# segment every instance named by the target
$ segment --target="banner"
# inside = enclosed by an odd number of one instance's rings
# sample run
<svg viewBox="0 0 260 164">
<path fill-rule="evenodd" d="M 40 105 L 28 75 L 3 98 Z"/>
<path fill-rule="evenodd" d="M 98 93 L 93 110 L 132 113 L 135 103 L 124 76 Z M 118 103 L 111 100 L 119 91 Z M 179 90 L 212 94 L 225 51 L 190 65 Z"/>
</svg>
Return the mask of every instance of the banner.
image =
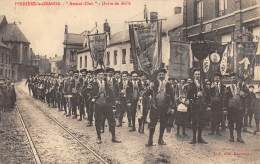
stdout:
<svg viewBox="0 0 260 164">
<path fill-rule="evenodd" d="M 204 57 L 202 64 L 203 72 L 205 76 L 205 78 L 210 79 L 208 80 L 213 80 L 214 74 L 218 72 L 218 74 L 222 70 L 219 68 L 225 64 L 224 61 L 222 61 L 223 58 L 222 57 L 225 51 L 226 45 L 222 45 L 216 44 L 215 46 L 211 46 L 214 44 L 210 43 L 209 42 L 209 46 L 204 47 L 203 53 L 209 52 L 208 53 L 208 55 L 205 55 L 205 59 Z M 197 44 L 196 47 L 200 47 L 204 44 L 205 46 L 205 43 L 202 43 L 202 45 Z M 194 53 L 194 49 L 192 49 L 193 55 Z M 198 50 L 195 51 L 198 53 Z M 193 48 L 195 47 L 193 44 Z M 202 60 L 202 56 L 198 56 L 201 57 Z M 209 49 L 206 48 L 208 47 Z M 209 48 L 210 47 L 212 48 Z"/>
<path fill-rule="evenodd" d="M 162 48 L 161 32 L 161 28 L 162 24 L 161 21 L 154 21 L 156 22 L 151 22 L 147 24 L 146 23 L 133 25 L 129 25 L 129 30 L 131 46 L 131 51 L 134 57 L 134 61 L 135 69 L 143 71 L 148 74 L 150 75 L 157 71 L 161 66 L 162 62 L 162 53 L 161 46 Z"/>
<path fill-rule="evenodd" d="M 254 71 L 256 56 L 258 42 L 236 42 L 236 71 L 238 75 L 238 77 L 244 80 L 252 80 L 254 77 Z"/>
<path fill-rule="evenodd" d="M 169 74 L 168 72 L 169 77 L 174 78 L 180 80 L 189 78 L 189 75 L 190 69 L 192 66 L 192 58 L 193 58 L 190 44 L 178 42 L 170 42 L 170 56 L 168 68 Z"/>
<path fill-rule="evenodd" d="M 225 49 L 223 53 L 222 58 L 220 64 L 220 71 L 221 75 L 228 75 L 235 72 L 235 65 L 234 60 L 235 62 L 234 51 L 234 42 L 233 42 L 229 44 L 228 44 Z"/>
<path fill-rule="evenodd" d="M 104 66 L 104 62 L 103 61 L 104 55 L 106 48 L 106 39 L 107 41 L 106 35 L 107 34 L 104 33 L 100 34 L 88 35 L 89 46 L 90 50 L 91 58 L 92 58 L 93 68 L 97 68 L 98 65 L 102 66 L 100 67 Z"/>
</svg>

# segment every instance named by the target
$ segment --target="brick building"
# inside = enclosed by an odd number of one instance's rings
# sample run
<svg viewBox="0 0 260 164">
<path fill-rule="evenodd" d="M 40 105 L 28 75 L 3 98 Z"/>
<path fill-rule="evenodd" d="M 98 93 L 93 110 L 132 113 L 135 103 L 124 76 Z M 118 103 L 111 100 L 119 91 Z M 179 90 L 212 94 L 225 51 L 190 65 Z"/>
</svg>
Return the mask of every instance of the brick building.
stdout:
<svg viewBox="0 0 260 164">
<path fill-rule="evenodd" d="M 183 21 L 183 25 L 171 31 L 170 35 L 173 40 L 182 41 L 197 41 L 201 39 L 217 42 L 223 44 L 225 44 L 231 41 L 259 41 L 260 35 L 260 1 L 254 0 L 184 0 Z M 260 80 L 260 45 L 259 43 L 256 59 L 255 76 L 255 80 Z"/>
</svg>

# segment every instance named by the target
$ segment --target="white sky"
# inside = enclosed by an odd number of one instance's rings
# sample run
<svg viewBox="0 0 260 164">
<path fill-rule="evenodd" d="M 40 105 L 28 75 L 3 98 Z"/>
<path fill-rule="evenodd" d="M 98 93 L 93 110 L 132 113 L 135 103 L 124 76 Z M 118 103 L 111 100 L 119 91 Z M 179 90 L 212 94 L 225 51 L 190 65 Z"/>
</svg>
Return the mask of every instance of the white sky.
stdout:
<svg viewBox="0 0 260 164">
<path fill-rule="evenodd" d="M 24 6 L 26 7 L 19 6 L 15 6 L 15 2 L 24 1 L 44 1 L 42 0 L 0 0 L 0 15 L 5 15 L 8 22 L 22 22 L 19 26 L 28 39 L 31 43 L 31 46 L 36 54 L 45 55 L 52 57 L 56 54 L 62 56 L 63 52 L 64 26 L 66 23 L 68 26 L 69 32 L 76 33 L 80 33 L 85 30 L 93 28 L 96 22 L 98 22 L 98 26 L 101 30 L 102 28 L 104 20 L 107 19 L 110 24 L 112 33 L 120 31 L 128 27 L 125 21 L 130 20 L 139 20 L 143 18 L 143 14 L 144 4 L 147 4 L 148 11 L 159 11 L 159 17 L 166 17 L 174 14 L 174 6 L 182 6 L 183 0 L 43 0 L 46 1 L 53 1 L 65 3 L 68 2 L 86 2 L 84 1 L 93 2 L 93 1 L 100 2 L 116 2 L 127 1 L 132 4 L 128 6 L 70 6 L 66 5 L 60 6 Z"/>
</svg>

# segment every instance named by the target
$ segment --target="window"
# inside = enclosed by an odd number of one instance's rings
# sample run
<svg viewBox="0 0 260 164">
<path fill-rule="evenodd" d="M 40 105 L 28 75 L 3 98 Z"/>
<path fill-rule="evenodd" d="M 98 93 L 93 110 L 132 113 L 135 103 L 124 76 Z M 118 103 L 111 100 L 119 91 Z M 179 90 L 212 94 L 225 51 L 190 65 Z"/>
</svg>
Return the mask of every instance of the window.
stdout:
<svg viewBox="0 0 260 164">
<path fill-rule="evenodd" d="M 117 50 L 114 50 L 114 65 L 117 65 Z"/>
<path fill-rule="evenodd" d="M 201 23 L 203 19 L 203 1 L 201 0 L 196 0 L 195 4 L 196 2 L 196 6 L 195 11 L 196 9 L 195 15 L 196 13 L 195 22 L 197 23 Z"/>
<path fill-rule="evenodd" d="M 3 69 L 0 69 L 0 75 L 3 75 Z"/>
<path fill-rule="evenodd" d="M 82 55 L 80 58 L 80 68 L 82 68 Z"/>
<path fill-rule="evenodd" d="M 87 61 L 87 56 L 85 56 L 85 68 L 87 68 L 87 63 L 88 59 Z"/>
<path fill-rule="evenodd" d="M 227 7 L 228 1 L 229 0 L 218 0 L 218 3 L 216 4 L 218 7 L 218 16 L 222 16 L 226 14 Z"/>
<path fill-rule="evenodd" d="M 110 64 L 110 52 L 108 50 L 106 58 L 106 63 L 108 67 Z"/>
<path fill-rule="evenodd" d="M 126 64 L 126 49 L 122 49 L 122 64 Z"/>
</svg>

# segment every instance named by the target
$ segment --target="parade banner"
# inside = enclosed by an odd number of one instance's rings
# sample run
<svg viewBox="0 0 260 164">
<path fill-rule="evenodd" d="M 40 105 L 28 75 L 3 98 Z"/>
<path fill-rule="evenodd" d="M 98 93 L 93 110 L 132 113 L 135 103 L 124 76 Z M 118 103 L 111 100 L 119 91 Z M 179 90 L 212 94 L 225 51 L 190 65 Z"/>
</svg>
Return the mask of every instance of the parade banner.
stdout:
<svg viewBox="0 0 260 164">
<path fill-rule="evenodd" d="M 258 42 L 236 42 L 236 49 L 235 47 L 236 53 L 236 71 L 238 75 L 238 77 L 244 80 L 252 80 L 254 77 L 254 71 L 256 56 Z"/>
<path fill-rule="evenodd" d="M 222 58 L 220 64 L 220 71 L 221 75 L 230 75 L 230 74 L 235 72 L 234 53 L 234 43 L 232 42 L 233 43 L 229 43 L 226 47 L 223 53 Z"/>
<path fill-rule="evenodd" d="M 200 47 L 203 45 L 205 45 L 205 47 L 203 49 L 199 50 L 195 50 L 196 56 L 202 60 L 202 64 L 203 72 L 206 78 L 210 80 L 213 80 L 213 77 L 215 73 L 220 72 L 220 67 L 222 59 L 222 57 L 226 47 L 226 45 L 217 45 L 219 44 L 214 45 L 211 43 L 208 44 L 210 45 L 206 45 L 204 43 L 200 45 L 198 44 L 197 43 L 196 47 Z M 201 51 L 203 55 L 199 55 L 198 57 L 198 52 Z M 193 53 L 194 55 L 194 52 L 192 48 Z M 205 54 L 208 53 L 208 55 Z M 193 47 L 194 49 L 194 46 Z"/>
<path fill-rule="evenodd" d="M 162 62 L 162 53 L 161 46 L 162 48 L 161 32 L 161 28 L 162 24 L 161 21 L 154 21 L 156 22 L 151 22 L 147 24 L 145 23 L 137 25 L 130 25 L 129 28 L 130 39 L 131 45 L 132 53 L 136 61 L 135 60 L 136 68 L 137 70 L 141 70 L 150 75 L 157 71 L 161 66 Z"/>
<path fill-rule="evenodd" d="M 98 34 L 88 35 L 89 47 L 92 60 L 93 66 L 93 68 L 97 68 L 99 64 L 102 67 L 104 64 L 103 60 L 105 51 L 106 49 L 106 43 L 107 37 L 105 33 L 101 33 L 103 34 Z"/>
<path fill-rule="evenodd" d="M 192 53 L 190 44 L 178 42 L 170 42 L 170 56 L 168 68 L 168 76 L 172 78 L 178 79 L 178 80 L 190 78 L 189 77 L 190 68 L 192 67 Z"/>
</svg>

